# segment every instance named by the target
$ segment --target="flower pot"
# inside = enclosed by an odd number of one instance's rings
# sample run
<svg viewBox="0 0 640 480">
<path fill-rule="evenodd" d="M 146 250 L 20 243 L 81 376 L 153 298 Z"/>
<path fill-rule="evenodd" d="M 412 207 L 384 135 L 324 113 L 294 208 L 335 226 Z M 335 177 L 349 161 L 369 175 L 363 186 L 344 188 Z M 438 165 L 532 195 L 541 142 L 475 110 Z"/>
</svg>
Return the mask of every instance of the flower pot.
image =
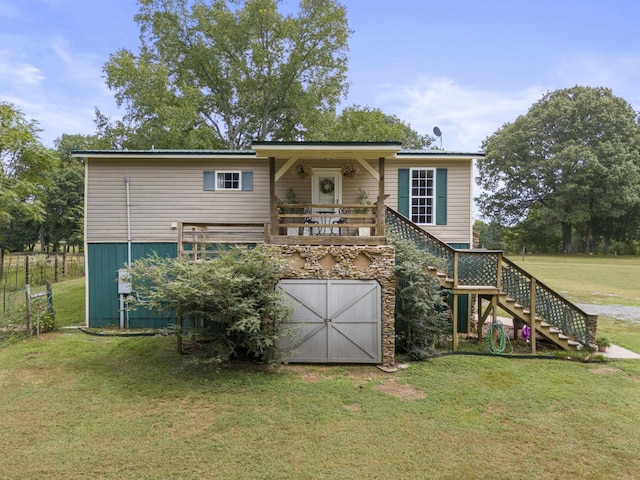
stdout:
<svg viewBox="0 0 640 480">
<path fill-rule="evenodd" d="M 598 345 L 597 348 L 598 352 L 606 352 L 607 348 L 607 346 L 605 345 Z"/>
</svg>

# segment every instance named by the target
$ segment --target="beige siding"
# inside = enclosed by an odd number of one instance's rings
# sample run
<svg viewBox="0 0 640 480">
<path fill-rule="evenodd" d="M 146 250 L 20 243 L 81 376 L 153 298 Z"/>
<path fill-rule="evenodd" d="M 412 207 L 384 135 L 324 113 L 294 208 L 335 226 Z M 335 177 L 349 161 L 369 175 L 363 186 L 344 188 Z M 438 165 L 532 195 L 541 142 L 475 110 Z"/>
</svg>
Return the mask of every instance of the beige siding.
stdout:
<svg viewBox="0 0 640 480">
<path fill-rule="evenodd" d="M 125 176 L 130 175 L 131 229 L 133 242 L 168 241 L 177 241 L 177 231 L 171 228 L 171 222 L 253 222 L 269 223 L 269 207 L 268 162 L 251 158 L 239 160 L 145 159 L 102 159 L 90 158 L 87 162 L 86 225 L 86 242 L 122 242 L 127 240 L 126 195 Z M 253 170 L 253 191 L 203 191 L 203 174 L 204 170 Z"/>
<path fill-rule="evenodd" d="M 472 243 L 472 165 L 471 160 L 462 160 L 444 161 L 417 159 L 407 159 L 402 158 L 386 162 L 385 191 L 389 196 L 386 201 L 387 205 L 397 210 L 398 204 L 398 168 L 447 168 L 447 178 L 448 182 L 447 197 L 448 206 L 447 211 L 447 225 L 424 226 L 423 228 L 445 242 L 450 243 Z"/>
<path fill-rule="evenodd" d="M 126 242 L 127 238 L 125 175 L 130 177 L 131 224 L 133 242 L 177 241 L 177 231 L 171 228 L 173 222 L 234 222 L 269 223 L 269 201 L 268 160 L 249 157 L 240 159 L 194 159 L 174 158 L 146 159 L 124 158 L 113 159 L 91 158 L 87 160 L 86 221 L 86 242 Z M 398 168 L 448 168 L 448 225 L 429 226 L 424 228 L 447 243 L 471 243 L 472 168 L 470 159 L 441 160 L 426 158 L 400 158 L 386 161 L 385 178 L 386 204 L 397 210 Z M 203 174 L 204 170 L 253 170 L 253 191 L 203 191 Z M 342 201 L 346 203 L 357 203 L 359 188 L 366 190 L 372 203 L 377 199 L 377 181 L 362 167 L 360 173 L 352 178 L 344 178 Z M 309 203 L 311 199 L 311 178 L 299 179 L 290 168 L 276 184 L 276 195 L 285 203 L 289 187 L 294 190 L 298 203 Z M 315 168 L 342 167 L 343 161 L 308 160 L 303 162 Z M 377 172 L 378 160 L 372 160 L 368 162 Z M 284 164 L 284 160 L 277 160 L 276 170 Z"/>
</svg>

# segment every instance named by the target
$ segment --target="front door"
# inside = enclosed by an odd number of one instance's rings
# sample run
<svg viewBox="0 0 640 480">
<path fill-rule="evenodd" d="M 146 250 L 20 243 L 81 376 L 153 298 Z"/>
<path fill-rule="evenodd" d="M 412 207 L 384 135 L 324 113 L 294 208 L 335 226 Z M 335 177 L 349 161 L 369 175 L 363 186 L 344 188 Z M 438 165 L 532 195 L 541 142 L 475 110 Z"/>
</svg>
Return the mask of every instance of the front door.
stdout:
<svg viewBox="0 0 640 480">
<path fill-rule="evenodd" d="M 338 207 L 331 207 L 327 205 L 336 205 L 340 204 L 342 196 L 342 177 L 341 170 L 337 168 L 318 168 L 313 170 L 312 187 L 312 203 L 321 206 L 314 209 L 314 213 L 322 215 L 318 219 L 319 223 L 324 224 L 333 224 L 339 220 Z M 320 234 L 337 234 L 338 228 L 326 228 L 320 228 Z"/>
</svg>

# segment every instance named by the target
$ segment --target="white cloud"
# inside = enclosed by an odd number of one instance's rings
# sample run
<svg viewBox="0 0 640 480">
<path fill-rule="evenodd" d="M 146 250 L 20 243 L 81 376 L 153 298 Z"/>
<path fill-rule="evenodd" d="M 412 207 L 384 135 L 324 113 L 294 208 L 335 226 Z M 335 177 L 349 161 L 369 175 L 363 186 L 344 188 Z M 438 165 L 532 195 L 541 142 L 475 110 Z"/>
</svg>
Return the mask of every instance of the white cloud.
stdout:
<svg viewBox="0 0 640 480">
<path fill-rule="evenodd" d="M 420 77 L 412 83 L 403 85 L 385 85 L 379 87 L 376 102 L 386 105 L 382 110 L 391 112 L 410 124 L 413 128 L 421 133 L 432 134 L 433 127 L 438 126 L 442 132 L 442 142 L 444 150 L 457 151 L 479 151 L 482 141 L 505 123 L 514 120 L 518 115 L 525 114 L 531 105 L 541 97 L 546 90 L 540 87 L 532 87 L 514 92 L 484 90 L 460 84 L 451 79 L 430 77 Z"/>
<path fill-rule="evenodd" d="M 41 84 L 45 77 L 39 69 L 27 63 L 14 63 L 3 61 L 0 53 L 0 82 L 5 82 L 20 87 L 26 85 L 32 86 Z"/>
</svg>

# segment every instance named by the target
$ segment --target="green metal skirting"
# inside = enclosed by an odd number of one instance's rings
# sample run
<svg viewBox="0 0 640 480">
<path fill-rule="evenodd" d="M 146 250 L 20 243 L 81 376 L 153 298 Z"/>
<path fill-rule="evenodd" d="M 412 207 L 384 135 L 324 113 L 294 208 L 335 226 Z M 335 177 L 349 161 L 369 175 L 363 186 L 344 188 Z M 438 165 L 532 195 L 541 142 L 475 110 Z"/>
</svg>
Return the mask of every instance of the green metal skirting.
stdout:
<svg viewBox="0 0 640 480">
<path fill-rule="evenodd" d="M 127 261 L 127 243 L 88 243 L 87 248 L 87 256 L 88 322 L 88 327 L 97 328 L 111 326 L 116 326 L 120 324 L 120 301 L 118 293 L 117 271 L 125 266 Z M 133 328 L 163 328 L 175 323 L 175 317 L 162 316 L 144 309 L 128 312 L 128 327 Z M 172 257 L 177 257 L 177 243 L 133 243 L 131 247 L 132 261 L 142 258 L 154 252 L 161 256 Z"/>
</svg>

